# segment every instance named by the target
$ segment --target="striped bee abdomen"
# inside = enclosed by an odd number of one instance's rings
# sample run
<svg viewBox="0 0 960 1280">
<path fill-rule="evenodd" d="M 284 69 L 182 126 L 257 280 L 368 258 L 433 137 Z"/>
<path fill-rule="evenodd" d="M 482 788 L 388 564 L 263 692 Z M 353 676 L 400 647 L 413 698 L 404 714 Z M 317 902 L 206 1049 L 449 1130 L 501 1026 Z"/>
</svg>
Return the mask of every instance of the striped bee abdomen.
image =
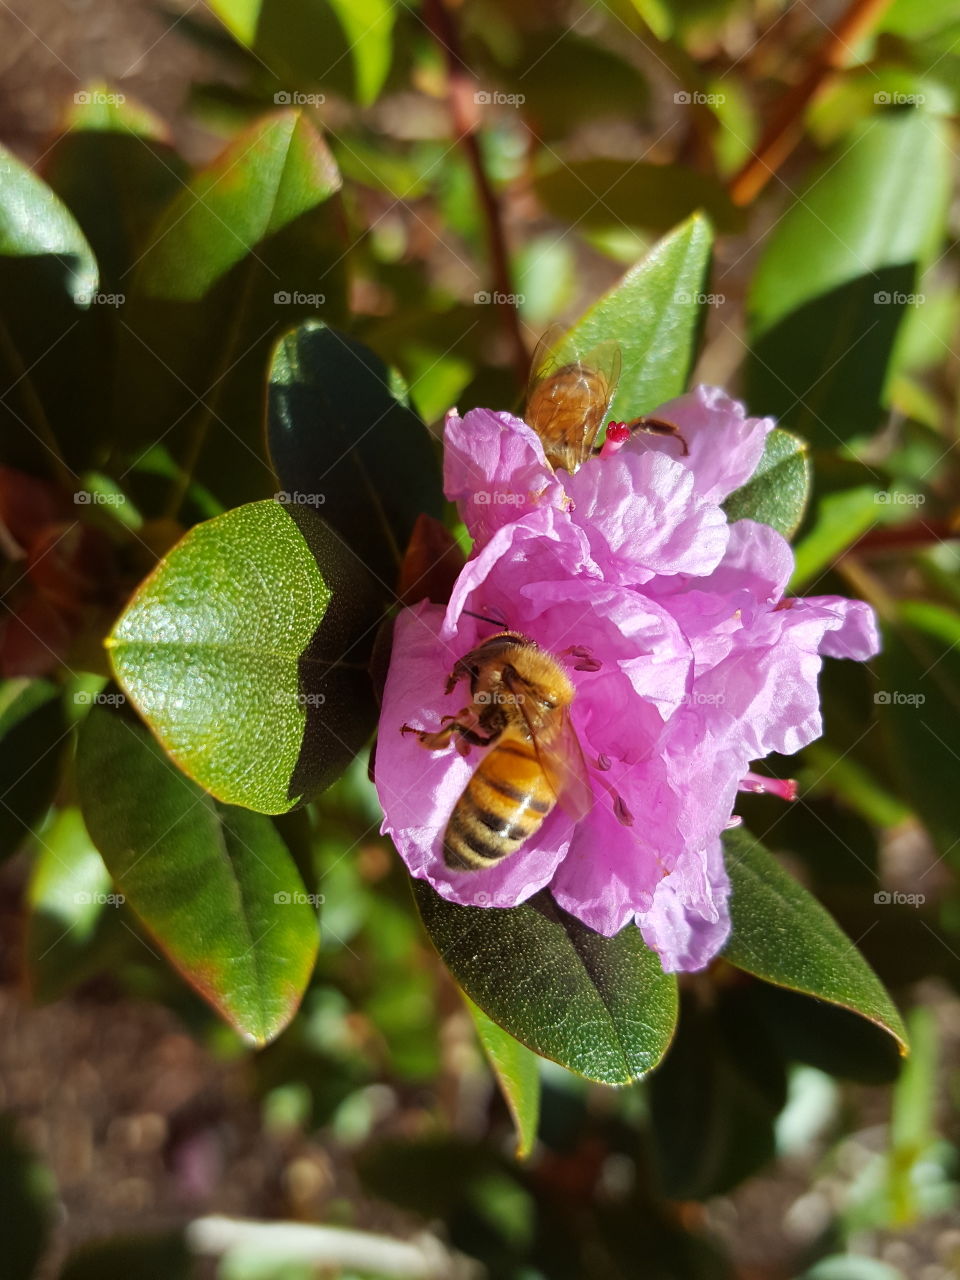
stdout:
<svg viewBox="0 0 960 1280">
<path fill-rule="evenodd" d="M 444 858 L 448 866 L 463 870 L 490 867 L 517 850 L 539 829 L 556 802 L 532 744 L 517 735 L 504 736 L 490 750 L 480 763 L 454 807 L 444 835 Z"/>
</svg>

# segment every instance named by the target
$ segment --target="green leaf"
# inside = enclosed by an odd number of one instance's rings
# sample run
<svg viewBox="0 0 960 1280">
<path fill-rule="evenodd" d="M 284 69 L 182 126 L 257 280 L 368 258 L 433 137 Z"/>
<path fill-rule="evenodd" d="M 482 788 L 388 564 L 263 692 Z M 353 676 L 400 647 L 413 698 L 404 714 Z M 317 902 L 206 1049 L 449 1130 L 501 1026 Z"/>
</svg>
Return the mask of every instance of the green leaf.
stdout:
<svg viewBox="0 0 960 1280">
<path fill-rule="evenodd" d="M 873 486 L 860 485 L 825 495 L 818 504 L 812 528 L 798 543 L 795 550 L 795 566 L 790 585 L 795 592 L 810 582 L 835 560 L 837 556 L 877 522 L 880 510 L 876 498 L 878 490 Z"/>
<path fill-rule="evenodd" d="M 492 1020 L 466 996 L 465 1001 L 476 1028 L 478 1036 L 509 1108 L 517 1133 L 517 1158 L 524 1158 L 529 1155 L 536 1140 L 540 1108 L 540 1076 L 537 1056 Z"/>
<path fill-rule="evenodd" d="M 178 771 L 146 729 L 126 711 L 98 703 L 83 722 L 78 747 L 78 781 L 85 823 L 120 893 L 181 974 L 241 1034 L 261 1045 L 277 1036 L 295 1013 L 312 972 L 318 945 L 317 921 L 291 854 L 268 817 L 219 803 Z"/>
<path fill-rule="evenodd" d="M 326 144 L 310 123 L 295 110 L 270 115 L 236 137 L 222 156 L 179 191 L 150 232 L 150 247 L 141 260 L 122 320 L 118 401 L 128 427 L 123 442 L 134 460 L 159 440 L 190 477 L 194 475 L 227 506 L 276 491 L 264 449 L 262 415 L 263 372 L 272 345 L 281 332 L 307 315 L 340 316 L 344 305 L 344 248 L 336 200 L 341 179 Z"/>
<path fill-rule="evenodd" d="M 756 470 L 747 483 L 730 495 L 723 505 L 730 522 L 746 518 L 769 525 L 790 539 L 802 521 L 810 492 L 811 476 L 810 460 L 805 442 L 789 432 L 776 428 L 768 436 L 763 454 Z"/>
<path fill-rule="evenodd" d="M 658 955 L 644 946 L 639 929 L 630 925 L 612 939 L 597 934 L 560 909 L 545 890 L 519 907 L 506 909 L 461 906 L 447 902 L 422 881 L 412 881 L 418 908 L 430 938 L 461 988 L 496 1023 L 530 1049 L 593 1081 L 622 1085 L 642 1077 L 661 1061 L 672 1036 L 677 1015 L 677 986 L 675 976 L 663 972 Z"/>
<path fill-rule="evenodd" d="M 377 713 L 365 661 L 381 611 L 372 584 L 360 565 L 312 512 L 267 501 L 240 507 L 193 528 L 144 580 L 106 641 L 116 677 L 162 743 L 183 770 L 220 800 L 275 815 L 318 793 L 338 776 L 372 733 Z"/>
<path fill-rule="evenodd" d="M 138 286 L 151 297 L 172 300 L 196 300 L 202 298 L 228 271 L 268 239 L 323 202 L 339 189 L 340 179 L 333 159 L 319 135 L 297 111 L 267 118 L 239 137 L 212 167 L 200 173 L 188 187 L 180 192 L 154 227 L 154 243 L 141 265 Z"/>
<path fill-rule="evenodd" d="M 100 951 L 94 944 L 105 936 L 119 898 L 112 893 L 111 879 L 101 857 L 89 837 L 78 808 L 71 806 L 59 810 L 37 837 L 38 846 L 27 894 L 29 909 L 26 932 L 25 959 L 31 994 L 36 1002 L 57 1000 L 96 970 Z"/>
<path fill-rule="evenodd" d="M 952 162 L 944 122 L 917 109 L 872 117 L 824 163 L 771 234 L 751 286 L 749 301 L 751 350 L 746 397 L 753 412 L 772 413 L 812 441 L 829 447 L 875 429 L 881 419 L 883 391 L 897 329 L 909 299 L 915 294 L 918 269 L 933 255 L 943 231 Z"/>
<path fill-rule="evenodd" d="M 668 165 L 600 157 L 572 160 L 552 155 L 539 166 L 535 180 L 536 193 L 547 209 L 560 219 L 585 230 L 598 230 L 614 227 L 641 227 L 663 232 L 700 209 L 720 232 L 730 232 L 742 229 L 743 213 L 733 205 L 722 184 L 715 178 L 678 165 Z"/>
<path fill-rule="evenodd" d="M 354 65 L 357 103 L 361 106 L 369 106 L 376 100 L 389 72 L 393 47 L 393 28 L 397 6 L 390 0 L 330 0 L 347 37 Z"/>
<path fill-rule="evenodd" d="M 724 835 L 727 867 L 731 882 L 731 937 L 722 955 L 730 964 L 767 981 L 844 1007 L 884 1028 L 907 1052 L 906 1032 L 899 1014 L 881 983 L 858 950 L 811 894 L 781 868 L 764 846 L 742 828 L 735 828 Z"/>
<path fill-rule="evenodd" d="M 877 662 L 879 688 L 874 695 L 878 716 L 887 739 L 893 770 L 909 800 L 943 854 L 949 856 L 954 865 L 960 865 L 960 820 L 956 799 L 957 768 L 960 749 L 960 613 L 928 602 L 906 601 L 901 603 L 897 617 L 883 626 L 883 647 Z"/>
<path fill-rule="evenodd" d="M 268 428 L 270 449 L 281 488 L 300 504 L 315 503 L 333 531 L 374 574 L 391 599 L 400 562 L 418 516 L 424 513 L 439 519 L 443 510 L 440 471 L 434 448 L 423 423 L 409 406 L 400 379 L 367 347 L 319 322 L 307 322 L 284 337 L 273 354 L 268 393 Z"/>
<path fill-rule="evenodd" d="M 51 802 L 59 774 L 62 744 L 67 734 L 59 688 L 44 680 L 12 679 L 0 683 L 0 860 L 15 852 L 44 815 Z"/>
<path fill-rule="evenodd" d="M 76 104 L 72 109 L 69 130 L 58 139 L 44 160 L 46 181 L 72 211 L 92 247 L 100 267 L 102 292 L 126 295 L 133 281 L 129 274 L 148 245 L 148 234 L 164 207 L 184 187 L 185 165 L 171 145 L 163 123 L 143 108 L 129 102 L 117 102 L 119 95 L 109 92 L 106 86 L 94 85 L 87 92 L 88 102 Z M 116 318 L 116 308 L 97 306 L 96 315 Z"/>
<path fill-rule="evenodd" d="M 72 215 L 47 185 L 5 148 L 0 147 L 0 257 L 53 257 L 60 265 L 63 285 L 72 300 L 82 307 L 97 288 L 98 282 L 97 265 L 91 248 Z"/>
<path fill-rule="evenodd" d="M 701 304 L 699 298 L 709 262 L 712 234 L 708 221 L 696 214 L 665 237 L 606 294 L 585 313 L 571 331 L 570 338 L 583 352 L 609 338 L 619 342 L 623 367 L 618 390 L 612 406 L 612 416 L 627 419 L 648 412 L 685 391 L 695 352 Z"/>
</svg>

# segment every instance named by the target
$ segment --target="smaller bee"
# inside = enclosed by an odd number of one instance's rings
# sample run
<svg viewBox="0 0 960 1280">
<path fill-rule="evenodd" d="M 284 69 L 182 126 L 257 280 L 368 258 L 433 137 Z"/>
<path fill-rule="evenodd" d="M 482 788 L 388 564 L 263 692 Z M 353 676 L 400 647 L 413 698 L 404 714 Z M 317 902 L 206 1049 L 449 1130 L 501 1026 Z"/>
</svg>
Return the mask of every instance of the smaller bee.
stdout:
<svg viewBox="0 0 960 1280">
<path fill-rule="evenodd" d="M 445 864 L 460 871 L 489 868 L 515 852 L 536 833 L 558 802 L 578 821 L 594 803 L 586 761 L 568 714 L 576 689 L 556 658 L 519 632 L 505 630 L 489 637 L 457 662 L 445 686 L 448 695 L 462 678 L 470 681 L 471 702 L 455 716 L 446 716 L 437 732 L 415 730 L 405 724 L 401 731 L 416 733 L 422 745 L 430 751 L 442 750 L 454 740 L 464 753 L 472 746 L 489 747 L 455 804 L 443 836 Z M 591 663 L 583 650 L 572 650 Z"/>
<path fill-rule="evenodd" d="M 613 399 L 620 373 L 621 361 L 620 348 L 614 340 L 603 342 L 584 355 L 575 354 L 567 360 L 557 353 L 562 349 L 562 329 L 555 325 L 541 337 L 533 357 L 524 419 L 541 437 L 547 459 L 555 469 L 563 468 L 572 474 L 591 455 L 600 427 Z"/>
<path fill-rule="evenodd" d="M 524 419 L 540 436 L 548 462 L 556 469 L 563 468 L 572 474 L 591 456 L 602 422 L 612 403 L 620 376 L 621 352 L 615 340 L 604 341 L 583 355 L 573 350 L 568 359 L 560 354 L 569 345 L 560 326 L 554 325 L 541 337 L 533 356 Z M 608 438 L 621 439 L 638 432 L 673 438 L 681 444 L 683 457 L 688 455 L 688 446 L 678 427 L 668 420 L 644 415 L 627 422 L 611 422 L 608 427 Z"/>
</svg>

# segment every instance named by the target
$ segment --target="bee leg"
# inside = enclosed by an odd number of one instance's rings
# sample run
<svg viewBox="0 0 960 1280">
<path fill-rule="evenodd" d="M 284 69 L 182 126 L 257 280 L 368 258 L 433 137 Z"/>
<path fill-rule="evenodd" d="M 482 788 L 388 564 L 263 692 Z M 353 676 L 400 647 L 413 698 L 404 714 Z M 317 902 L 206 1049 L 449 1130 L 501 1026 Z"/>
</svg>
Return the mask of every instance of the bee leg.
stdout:
<svg viewBox="0 0 960 1280">
<path fill-rule="evenodd" d="M 675 439 L 680 443 L 682 450 L 681 456 L 689 456 L 689 448 L 685 438 L 676 425 L 668 420 L 649 417 L 641 417 L 628 424 L 631 431 L 641 431 L 645 433 L 662 437 Z"/>
<path fill-rule="evenodd" d="M 433 751 L 445 750 L 455 739 L 458 751 L 462 742 L 468 745 L 486 746 L 491 739 L 480 736 L 473 728 L 454 717 L 444 717 L 445 722 L 438 731 L 420 730 L 407 724 L 401 725 L 401 732 L 405 735 L 409 733 L 416 735 L 421 745 L 426 749 Z"/>
</svg>

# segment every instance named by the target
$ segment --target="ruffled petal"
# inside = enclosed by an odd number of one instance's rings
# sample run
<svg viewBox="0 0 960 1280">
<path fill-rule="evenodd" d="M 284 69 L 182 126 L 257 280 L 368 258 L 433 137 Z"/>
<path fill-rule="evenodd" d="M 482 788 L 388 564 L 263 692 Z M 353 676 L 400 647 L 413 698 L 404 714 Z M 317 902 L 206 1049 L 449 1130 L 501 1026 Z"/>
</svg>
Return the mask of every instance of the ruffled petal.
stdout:
<svg viewBox="0 0 960 1280">
<path fill-rule="evenodd" d="M 722 844 L 718 834 L 702 848 L 691 847 L 685 851 L 674 871 L 658 885 L 651 909 L 636 916 L 646 944 L 659 953 L 662 966 L 666 972 L 703 970 L 724 947 L 730 931 L 729 903 L 729 882 L 723 858 Z"/>
<path fill-rule="evenodd" d="M 744 406 L 719 388 L 700 385 L 690 392 L 653 410 L 651 416 L 671 422 L 679 428 L 688 446 L 689 456 L 679 456 L 679 445 L 674 438 L 637 433 L 623 452 L 659 452 L 676 459 L 693 472 L 697 491 L 703 497 L 719 503 L 751 477 L 762 455 L 766 437 L 775 424 L 773 418 L 752 418 L 747 416 Z"/>
<path fill-rule="evenodd" d="M 587 531 L 596 561 L 602 565 L 606 580 L 640 585 L 657 575 L 708 575 L 723 558 L 728 536 L 727 520 L 719 506 L 695 493 L 693 472 L 663 454 L 622 452 L 612 457 L 591 459 L 565 481 L 567 493 L 572 500 L 572 519 Z"/>
<path fill-rule="evenodd" d="M 499 528 L 541 505 L 563 507 L 565 500 L 563 486 L 546 460 L 541 442 L 536 433 L 521 420 L 507 413 L 477 408 L 460 417 L 454 410 L 447 414 L 444 437 L 444 486 L 447 497 L 458 504 L 461 517 L 478 546 L 482 546 Z"/>
</svg>

